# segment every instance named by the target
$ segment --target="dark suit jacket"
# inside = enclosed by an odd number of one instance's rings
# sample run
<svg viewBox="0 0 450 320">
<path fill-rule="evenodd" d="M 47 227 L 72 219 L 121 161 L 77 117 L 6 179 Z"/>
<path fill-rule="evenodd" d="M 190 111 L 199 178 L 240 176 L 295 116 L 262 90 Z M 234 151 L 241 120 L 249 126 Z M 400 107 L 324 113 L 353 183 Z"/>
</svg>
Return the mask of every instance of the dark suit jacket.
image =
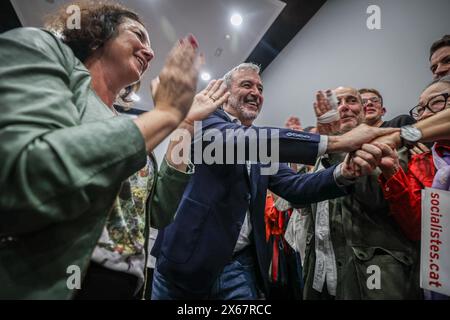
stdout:
<svg viewBox="0 0 450 320">
<path fill-rule="evenodd" d="M 306 204 L 344 195 L 346 191 L 336 185 L 333 175 L 335 166 L 321 172 L 310 174 L 297 174 L 286 165 L 280 163 L 278 171 L 272 175 L 261 175 L 261 163 L 252 164 L 250 177 L 245 164 L 215 164 L 195 163 L 195 171 L 188 184 L 176 213 L 176 219 L 159 234 L 152 254 L 158 257 L 157 264 L 158 271 L 170 281 L 185 290 L 193 297 L 197 294 L 205 294 L 210 290 L 211 286 L 226 264 L 231 261 L 234 249 L 248 208 L 250 212 L 253 244 L 256 251 L 259 279 L 262 279 L 263 289 L 268 289 L 268 272 L 271 255 L 265 240 L 265 229 L 264 214 L 266 194 L 267 189 L 295 204 Z M 269 132 L 267 139 L 269 143 L 274 141 L 275 130 L 279 130 L 279 161 L 313 164 L 316 159 L 319 139 L 318 135 L 276 128 L 251 127 L 253 131 L 232 122 L 223 110 L 218 110 L 202 123 L 202 135 L 209 129 L 217 129 L 223 136 L 223 141 L 231 141 L 226 136 L 226 129 L 243 129 L 247 136 L 246 151 L 252 145 L 258 144 L 263 138 L 263 131 Z M 231 151 L 223 148 L 224 154 Z"/>
</svg>

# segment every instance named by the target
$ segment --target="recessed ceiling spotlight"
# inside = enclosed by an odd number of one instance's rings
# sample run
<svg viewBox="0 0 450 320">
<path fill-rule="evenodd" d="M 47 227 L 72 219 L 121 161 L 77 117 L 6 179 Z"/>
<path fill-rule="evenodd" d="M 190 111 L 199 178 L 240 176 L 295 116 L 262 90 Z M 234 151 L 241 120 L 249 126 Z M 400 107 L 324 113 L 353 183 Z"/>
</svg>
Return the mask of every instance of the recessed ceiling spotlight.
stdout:
<svg viewBox="0 0 450 320">
<path fill-rule="evenodd" d="M 232 25 L 237 26 L 241 25 L 241 24 L 243 20 L 242 16 L 239 14 L 233 14 L 230 19 L 230 21 Z"/>
<path fill-rule="evenodd" d="M 207 72 L 203 72 L 201 75 L 201 79 L 204 81 L 209 81 L 211 79 L 211 75 Z"/>
<path fill-rule="evenodd" d="M 225 39 L 229 40 L 230 38 L 231 40 L 231 36 L 228 34 L 226 34 L 225 37 Z"/>
</svg>

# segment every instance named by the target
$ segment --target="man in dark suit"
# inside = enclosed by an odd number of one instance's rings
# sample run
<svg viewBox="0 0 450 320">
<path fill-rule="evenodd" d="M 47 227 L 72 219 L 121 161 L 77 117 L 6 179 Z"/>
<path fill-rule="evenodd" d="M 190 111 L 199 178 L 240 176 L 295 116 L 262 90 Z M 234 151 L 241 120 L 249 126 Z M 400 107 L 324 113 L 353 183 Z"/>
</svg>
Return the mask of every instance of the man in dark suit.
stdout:
<svg viewBox="0 0 450 320">
<path fill-rule="evenodd" d="M 352 151 L 379 135 L 392 131 L 392 129 L 381 129 L 364 126 L 355 130 L 352 135 L 329 137 L 279 128 L 253 127 L 252 123 L 260 111 L 263 101 L 262 86 L 258 66 L 247 62 L 236 67 L 225 75 L 225 81 L 231 94 L 223 109 L 217 111 L 202 123 L 201 138 L 213 131 L 221 135 L 222 148 L 215 152 L 226 158 L 232 151 L 234 164 L 205 161 L 195 164 L 195 172 L 186 188 L 176 214 L 175 221 L 159 233 L 153 252 L 157 259 L 151 299 L 258 299 L 261 291 L 267 293 L 270 255 L 265 239 L 264 208 L 267 189 L 295 204 L 304 204 L 345 195 L 346 186 L 355 175 L 350 163 L 340 164 L 315 174 L 297 174 L 281 162 L 288 162 L 313 164 L 317 157 L 327 152 Z M 269 144 L 278 143 L 279 150 L 278 155 L 278 170 L 272 175 L 264 174 L 261 157 L 251 155 L 252 145 L 258 152 L 263 140 Z M 245 159 L 237 159 L 236 152 L 239 145 L 245 147 Z M 238 130 L 244 133 L 244 140 L 238 141 L 229 133 Z M 207 145 L 206 139 L 200 139 L 204 150 Z"/>
</svg>

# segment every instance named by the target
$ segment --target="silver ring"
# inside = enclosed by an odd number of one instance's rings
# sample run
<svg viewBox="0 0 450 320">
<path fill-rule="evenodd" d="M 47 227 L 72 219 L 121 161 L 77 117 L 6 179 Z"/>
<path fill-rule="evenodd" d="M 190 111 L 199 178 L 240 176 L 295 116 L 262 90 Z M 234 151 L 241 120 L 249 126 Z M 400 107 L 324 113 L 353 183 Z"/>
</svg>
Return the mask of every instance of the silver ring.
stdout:
<svg viewBox="0 0 450 320">
<path fill-rule="evenodd" d="M 211 96 L 210 99 L 214 101 L 212 102 L 216 102 L 217 99 L 216 99 Z"/>
</svg>

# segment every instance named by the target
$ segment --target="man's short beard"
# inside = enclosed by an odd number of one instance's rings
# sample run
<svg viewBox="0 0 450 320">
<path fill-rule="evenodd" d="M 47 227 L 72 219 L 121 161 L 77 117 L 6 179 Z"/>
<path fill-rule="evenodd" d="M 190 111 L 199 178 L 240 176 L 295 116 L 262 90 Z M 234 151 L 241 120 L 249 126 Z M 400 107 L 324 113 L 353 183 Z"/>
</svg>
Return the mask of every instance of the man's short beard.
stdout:
<svg viewBox="0 0 450 320">
<path fill-rule="evenodd" d="M 258 114 L 254 112 L 251 113 L 246 111 L 241 105 L 241 108 L 240 113 L 242 116 L 244 121 L 252 121 L 256 119 Z"/>
<path fill-rule="evenodd" d="M 246 122 L 255 120 L 257 118 L 258 114 L 257 112 L 253 112 L 251 113 L 245 110 L 244 106 L 235 99 L 231 98 L 229 101 L 228 105 L 235 110 L 239 116 L 238 118 L 239 118 L 241 122 Z"/>
</svg>

